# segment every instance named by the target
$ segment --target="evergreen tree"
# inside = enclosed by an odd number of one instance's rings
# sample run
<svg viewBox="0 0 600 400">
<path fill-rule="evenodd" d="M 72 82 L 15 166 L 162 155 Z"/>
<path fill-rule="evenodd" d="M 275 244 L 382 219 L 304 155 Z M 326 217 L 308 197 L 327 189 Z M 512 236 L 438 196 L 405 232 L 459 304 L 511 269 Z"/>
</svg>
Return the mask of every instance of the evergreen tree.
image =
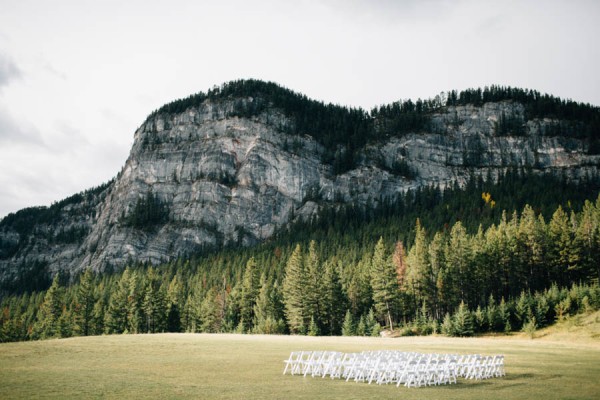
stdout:
<svg viewBox="0 0 600 400">
<path fill-rule="evenodd" d="M 541 327 L 545 326 L 548 320 L 548 315 L 550 308 L 547 298 L 543 295 L 538 293 L 535 297 L 535 317 L 537 325 Z"/>
<path fill-rule="evenodd" d="M 482 226 L 479 225 L 477 233 L 470 238 L 471 259 L 470 272 L 470 279 L 469 292 L 467 297 L 474 305 L 484 301 L 487 295 L 492 292 L 490 284 L 488 280 L 490 265 L 489 267 L 488 255 L 486 252 L 486 238 Z"/>
<path fill-rule="evenodd" d="M 544 221 L 537 218 L 534 211 L 530 206 L 526 206 L 523 211 L 520 221 L 517 235 L 519 264 L 522 266 L 521 273 L 527 283 L 527 287 L 533 290 L 540 288 L 540 277 L 545 276 L 541 267 L 544 263 L 544 254 L 546 254 L 545 237 L 544 233 L 545 227 Z"/>
<path fill-rule="evenodd" d="M 398 282 L 395 267 L 390 261 L 386 254 L 383 238 L 380 238 L 373 253 L 371 275 L 371 285 L 373 289 L 373 300 L 375 309 L 380 319 L 389 323 L 390 330 L 393 330 L 393 323 L 392 314 L 396 306 L 398 298 Z"/>
<path fill-rule="evenodd" d="M 474 332 L 472 320 L 471 315 L 465 303 L 461 301 L 461 302 L 454 316 L 453 321 L 453 325 L 456 336 L 472 336 Z"/>
<path fill-rule="evenodd" d="M 523 326 L 523 332 L 527 333 L 530 337 L 532 339 L 534 339 L 536 330 L 538 326 L 536 320 L 536 319 L 533 315 Z"/>
<path fill-rule="evenodd" d="M 74 319 L 70 310 L 65 306 L 63 306 L 61 314 L 57 322 L 58 330 L 58 338 L 65 338 L 73 336 Z"/>
<path fill-rule="evenodd" d="M 347 302 L 339 275 L 337 266 L 335 262 L 329 262 L 325 264 L 325 273 L 323 285 L 324 293 L 323 301 L 325 309 L 326 324 L 325 325 L 327 328 L 326 332 L 331 335 L 340 335 L 344 317 L 344 313 L 347 307 Z"/>
<path fill-rule="evenodd" d="M 302 257 L 300 245 L 297 245 L 293 252 L 288 260 L 285 271 L 285 277 L 283 285 L 283 292 L 285 308 L 285 313 L 291 333 L 297 334 L 305 331 L 305 318 L 306 314 L 305 309 L 304 292 L 307 281 L 306 276 L 307 275 L 302 261 Z"/>
<path fill-rule="evenodd" d="M 448 336 L 456 336 L 453 322 L 450 313 L 446 313 L 443 320 L 442 327 L 441 326 L 442 333 Z"/>
<path fill-rule="evenodd" d="M 375 327 L 375 325 L 378 325 L 375 315 L 372 308 L 366 316 L 365 321 L 365 335 L 370 336 L 372 336 L 372 332 Z"/>
<path fill-rule="evenodd" d="M 164 317 L 165 308 L 164 298 L 160 290 L 152 283 L 148 283 L 144 292 L 144 296 L 142 305 L 142 309 L 144 313 L 145 321 L 145 330 L 149 333 L 154 333 L 163 331 Z"/>
<path fill-rule="evenodd" d="M 219 308 L 219 300 L 220 292 L 213 286 L 206 294 L 199 308 L 199 315 L 201 322 L 200 329 L 202 332 L 213 333 L 220 332 L 221 322 Z"/>
<path fill-rule="evenodd" d="M 35 331 L 35 335 L 43 339 L 55 337 L 60 335 L 59 319 L 63 313 L 63 291 L 59 284 L 59 278 L 58 274 L 54 278 L 52 284 L 44 296 L 44 300 L 39 309 Z"/>
<path fill-rule="evenodd" d="M 241 283 L 232 286 L 224 285 L 224 288 L 221 290 L 219 298 L 220 303 L 220 317 L 222 321 L 221 331 L 225 332 L 229 332 L 233 331 L 237 328 L 242 328 L 240 315 L 241 315 L 240 307 L 242 290 Z"/>
<path fill-rule="evenodd" d="M 381 334 L 381 326 L 376 320 L 374 324 L 372 327 L 371 332 L 371 336 L 374 337 L 379 337 Z"/>
<path fill-rule="evenodd" d="M 594 204 L 586 200 L 578 222 L 575 240 L 578 246 L 580 246 L 581 252 L 580 260 L 577 279 L 597 279 L 600 283 L 600 211 L 596 210 Z M 598 202 L 600 205 L 600 195 Z"/>
<path fill-rule="evenodd" d="M 487 306 L 486 310 L 487 320 L 490 331 L 499 331 L 503 328 L 502 321 L 499 314 L 497 305 L 496 305 L 494 297 L 490 295 Z"/>
<path fill-rule="evenodd" d="M 439 319 L 441 315 L 441 301 L 438 284 L 441 280 L 441 276 L 446 269 L 445 252 L 446 241 L 444 235 L 438 231 L 434 236 L 430 244 L 428 253 L 429 257 L 429 268 L 427 269 L 428 275 L 424 280 L 425 292 L 424 299 L 426 303 L 427 309 L 431 310 L 433 316 Z"/>
<path fill-rule="evenodd" d="M 479 304 L 473 316 L 473 318 L 475 325 L 475 331 L 479 332 L 483 332 L 486 330 L 487 320 L 486 316 L 482 310 L 480 305 Z"/>
<path fill-rule="evenodd" d="M 570 271 L 577 268 L 578 258 L 580 251 L 577 247 L 577 243 L 574 239 L 570 225 L 569 218 L 560 205 L 553 215 L 548 227 L 549 241 L 549 281 L 558 283 L 563 285 L 570 281 L 569 276 Z"/>
<path fill-rule="evenodd" d="M 90 269 L 87 269 L 81 276 L 75 299 L 76 304 L 74 313 L 75 315 L 76 326 L 75 328 L 78 333 L 84 336 L 92 335 L 92 323 L 94 308 L 96 301 L 94 294 L 93 279 L 93 275 Z"/>
<path fill-rule="evenodd" d="M 344 271 L 348 280 L 346 292 L 353 315 L 360 315 L 368 311 L 372 307 L 373 299 L 371 283 L 371 258 L 369 254 L 365 253 L 362 258 L 358 263 Z"/>
<path fill-rule="evenodd" d="M 505 331 L 510 331 L 511 330 L 510 317 L 510 309 L 508 303 L 506 303 L 504 298 L 502 296 L 500 303 L 498 307 L 498 315 L 502 329 Z"/>
<path fill-rule="evenodd" d="M 134 271 L 130 273 L 129 278 L 126 303 L 125 308 L 126 308 L 127 326 L 126 328 L 127 332 L 135 334 L 141 331 L 143 326 L 142 315 L 143 310 L 142 309 L 145 293 L 144 293 L 138 271 Z M 149 270 L 151 275 L 153 270 Z"/>
<path fill-rule="evenodd" d="M 185 301 L 181 318 L 181 324 L 185 332 L 197 332 L 198 326 L 199 326 L 198 321 L 197 314 L 197 302 L 195 298 L 189 293 Z"/>
<path fill-rule="evenodd" d="M 526 322 L 530 317 L 532 313 L 530 302 L 528 296 L 522 291 L 516 304 L 515 309 L 515 317 L 519 324 L 516 328 L 521 329 Z"/>
<path fill-rule="evenodd" d="M 316 247 L 314 240 L 309 243 L 309 250 L 305 262 L 305 273 L 306 281 L 304 287 L 304 294 L 303 305 L 305 318 L 313 319 L 319 328 L 319 332 L 321 332 L 321 325 L 327 321 L 327 311 L 325 303 L 326 299 L 326 288 L 324 285 L 323 272 L 320 259 Z"/>
<path fill-rule="evenodd" d="M 95 335 L 99 335 L 105 332 L 104 320 L 105 320 L 106 305 L 103 297 L 100 297 L 94 305 L 92 316 L 91 334 Z"/>
<path fill-rule="evenodd" d="M 418 305 L 422 303 L 423 298 L 427 298 L 427 278 L 430 274 L 428 243 L 425 230 L 421 225 L 420 220 L 417 218 L 415 229 L 415 240 L 413 245 L 409 252 L 408 258 L 407 277 L 407 283 L 410 291 L 414 299 L 414 311 L 416 312 Z"/>
<path fill-rule="evenodd" d="M 258 269 L 254 258 L 250 258 L 247 263 L 242 285 L 240 311 L 240 315 L 242 322 L 242 328 L 244 332 L 251 332 L 255 318 L 254 311 L 259 291 L 259 282 Z"/>
<path fill-rule="evenodd" d="M 261 277 L 261 287 L 259 291 L 254 310 L 255 319 L 253 332 L 261 334 L 278 334 L 285 333 L 285 323 L 283 319 L 283 306 L 280 291 L 277 282 L 273 283 L 268 282 L 265 276 Z"/>
<path fill-rule="evenodd" d="M 472 252 L 471 245 L 464 227 L 460 221 L 457 221 L 451 229 L 449 240 L 445 252 L 445 257 L 447 268 L 445 275 L 448 278 L 445 283 L 446 301 L 452 306 L 467 299 L 467 296 L 470 291 L 473 277 L 471 272 L 472 258 Z"/>
<path fill-rule="evenodd" d="M 169 285 L 167 292 L 166 302 L 167 306 L 167 331 L 172 332 L 181 332 L 181 315 L 182 297 L 181 299 L 182 290 L 181 285 L 177 276 L 174 276 Z"/>
<path fill-rule="evenodd" d="M 352 336 L 356 335 L 356 329 L 355 329 L 353 317 L 349 309 L 348 311 L 347 309 L 342 327 L 342 335 L 345 336 Z"/>
<path fill-rule="evenodd" d="M 397 241 L 393 254 L 392 259 L 396 270 L 396 274 L 398 279 L 398 286 L 400 290 L 406 290 L 404 289 L 406 279 L 407 269 L 406 253 L 402 241 Z"/>
<path fill-rule="evenodd" d="M 308 335 L 311 336 L 319 336 L 320 334 L 320 330 L 317 323 L 315 321 L 314 317 L 311 317 L 311 318 L 308 329 Z"/>
<path fill-rule="evenodd" d="M 129 293 L 130 277 L 130 273 L 129 269 L 125 269 L 116 287 L 112 292 L 109 300 L 104 322 L 106 333 L 122 333 L 126 331 L 128 327 L 128 320 L 127 309 Z"/>
<path fill-rule="evenodd" d="M 356 335 L 359 336 L 366 336 L 367 334 L 366 328 L 365 319 L 363 315 L 361 315 L 359 319 L 359 321 L 356 327 Z"/>
</svg>

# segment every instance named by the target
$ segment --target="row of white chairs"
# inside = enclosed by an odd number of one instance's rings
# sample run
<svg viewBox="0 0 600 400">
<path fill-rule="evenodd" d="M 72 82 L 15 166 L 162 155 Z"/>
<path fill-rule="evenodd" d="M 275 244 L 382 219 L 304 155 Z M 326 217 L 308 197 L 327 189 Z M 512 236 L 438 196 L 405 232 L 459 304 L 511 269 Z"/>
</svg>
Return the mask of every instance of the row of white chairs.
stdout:
<svg viewBox="0 0 600 400">
<path fill-rule="evenodd" d="M 346 353 L 331 351 L 293 351 L 285 362 L 284 374 L 298 375 L 324 378 L 328 376 L 332 379 L 342 379 L 349 381 L 383 384 L 394 384 L 398 386 L 415 387 L 457 383 L 457 378 L 474 379 L 478 380 L 504 376 L 504 355 L 489 356 L 407 352 L 382 350 L 380 351 L 364 351 L 360 353 Z"/>
</svg>

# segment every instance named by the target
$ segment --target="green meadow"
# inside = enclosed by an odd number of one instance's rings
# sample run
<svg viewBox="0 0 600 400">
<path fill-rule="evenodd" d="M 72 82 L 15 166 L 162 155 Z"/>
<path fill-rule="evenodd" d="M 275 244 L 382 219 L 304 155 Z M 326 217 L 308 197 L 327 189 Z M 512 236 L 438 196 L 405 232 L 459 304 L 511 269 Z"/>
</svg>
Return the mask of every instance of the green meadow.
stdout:
<svg viewBox="0 0 600 400">
<path fill-rule="evenodd" d="M 0 344 L 0 399 L 73 398 L 224 399 L 429 399 L 596 399 L 600 398 L 600 343 L 596 339 L 554 340 L 543 338 L 532 340 L 523 336 L 514 337 L 462 338 L 431 337 L 388 338 L 274 336 L 223 334 L 148 334 L 86 337 Z M 320 349 L 350 352 L 374 349 L 394 349 L 410 351 L 495 354 L 505 354 L 506 377 L 481 381 L 459 380 L 457 385 L 416 388 L 371 385 L 339 380 L 283 375 L 283 362 L 292 350 L 314 350 Z"/>
</svg>

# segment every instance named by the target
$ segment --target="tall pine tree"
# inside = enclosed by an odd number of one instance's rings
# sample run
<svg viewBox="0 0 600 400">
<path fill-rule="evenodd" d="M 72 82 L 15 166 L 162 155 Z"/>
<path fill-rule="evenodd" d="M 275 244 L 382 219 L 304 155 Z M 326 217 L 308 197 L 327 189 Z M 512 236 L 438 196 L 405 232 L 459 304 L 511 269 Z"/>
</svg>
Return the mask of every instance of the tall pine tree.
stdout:
<svg viewBox="0 0 600 400">
<path fill-rule="evenodd" d="M 393 330 L 393 320 L 392 315 L 396 308 L 398 297 L 398 279 L 395 268 L 386 253 L 385 246 L 383 238 L 380 238 L 374 250 L 371 266 L 371 283 L 373 290 L 373 298 L 375 310 L 379 318 L 389 324 L 390 330 Z"/>
<path fill-rule="evenodd" d="M 305 321 L 306 314 L 305 311 L 304 293 L 307 282 L 305 269 L 302 261 L 302 257 L 300 245 L 297 245 L 288 260 L 285 271 L 285 276 L 283 284 L 283 292 L 285 308 L 285 313 L 291 333 L 297 334 L 306 332 L 307 327 Z"/>
<path fill-rule="evenodd" d="M 76 305 L 74 313 L 75 313 L 76 329 L 78 333 L 84 336 L 87 336 L 91 334 L 91 328 L 95 301 L 93 282 L 93 275 L 90 269 L 88 269 L 81 275 L 78 288 L 77 289 L 75 301 Z"/>
<path fill-rule="evenodd" d="M 254 310 L 256 303 L 259 290 L 259 283 L 258 268 L 254 259 L 255 258 L 250 258 L 246 264 L 246 267 L 243 279 L 240 304 L 240 315 L 242 326 L 244 332 L 249 332 L 252 330 L 255 318 Z"/>
</svg>

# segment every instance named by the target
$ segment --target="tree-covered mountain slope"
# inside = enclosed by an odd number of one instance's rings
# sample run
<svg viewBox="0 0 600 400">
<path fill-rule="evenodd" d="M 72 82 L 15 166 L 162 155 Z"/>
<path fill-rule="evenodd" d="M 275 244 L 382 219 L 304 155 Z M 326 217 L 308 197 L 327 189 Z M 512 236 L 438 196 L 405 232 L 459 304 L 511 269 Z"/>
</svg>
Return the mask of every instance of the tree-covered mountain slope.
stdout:
<svg viewBox="0 0 600 400">
<path fill-rule="evenodd" d="M 111 183 L 46 208 L 26 209 L 5 217 L 0 223 L 0 281 L 5 292 L 17 290 L 25 284 L 33 288 L 44 287 L 59 271 L 71 276 L 90 266 L 94 271 L 119 270 L 132 261 L 159 263 L 214 249 L 258 244 L 294 225 L 337 210 L 349 214 L 388 209 L 407 193 L 430 187 L 446 188 L 463 187 L 473 178 L 492 182 L 515 170 L 523 170 L 522 176 L 554 176 L 573 183 L 594 181 L 599 169 L 599 108 L 563 100 L 528 90 L 497 87 L 448 93 L 429 100 L 396 102 L 367 111 L 318 102 L 270 82 L 238 80 L 166 105 L 151 114 L 136 131 L 133 147 L 124 166 Z M 584 197 L 595 198 L 592 192 L 584 192 Z M 527 182 L 515 183 L 515 191 Z"/>
</svg>

